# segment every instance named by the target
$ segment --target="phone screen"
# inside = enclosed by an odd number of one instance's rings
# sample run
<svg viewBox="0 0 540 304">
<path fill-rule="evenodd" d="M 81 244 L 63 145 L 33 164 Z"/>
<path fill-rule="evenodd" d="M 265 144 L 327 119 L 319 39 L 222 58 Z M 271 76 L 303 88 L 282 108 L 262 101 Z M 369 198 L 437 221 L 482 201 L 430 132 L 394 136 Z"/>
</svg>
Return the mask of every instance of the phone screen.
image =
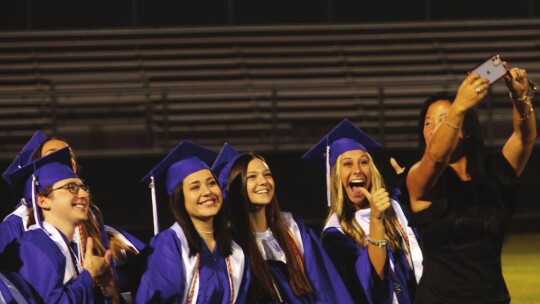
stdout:
<svg viewBox="0 0 540 304">
<path fill-rule="evenodd" d="M 478 74 L 482 77 L 488 79 L 489 83 L 490 84 L 494 83 L 506 74 L 506 70 L 503 65 L 499 55 L 494 55 L 486 60 L 486 61 L 482 63 L 471 71 Z"/>
</svg>

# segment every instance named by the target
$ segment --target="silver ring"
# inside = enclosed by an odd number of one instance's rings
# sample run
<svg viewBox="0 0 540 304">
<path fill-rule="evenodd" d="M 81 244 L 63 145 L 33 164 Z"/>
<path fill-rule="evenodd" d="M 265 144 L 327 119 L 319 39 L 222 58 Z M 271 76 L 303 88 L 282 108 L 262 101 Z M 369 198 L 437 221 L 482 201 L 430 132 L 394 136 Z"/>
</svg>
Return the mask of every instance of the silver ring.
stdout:
<svg viewBox="0 0 540 304">
<path fill-rule="evenodd" d="M 478 86 L 475 90 L 477 94 L 480 94 L 483 90 L 479 87 Z"/>
</svg>

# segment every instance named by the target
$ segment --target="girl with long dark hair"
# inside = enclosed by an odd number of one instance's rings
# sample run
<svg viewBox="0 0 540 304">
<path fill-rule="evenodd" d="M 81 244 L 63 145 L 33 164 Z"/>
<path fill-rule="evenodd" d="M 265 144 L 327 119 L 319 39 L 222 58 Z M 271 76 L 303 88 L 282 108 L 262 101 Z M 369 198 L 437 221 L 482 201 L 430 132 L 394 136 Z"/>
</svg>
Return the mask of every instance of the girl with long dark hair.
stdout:
<svg viewBox="0 0 540 304">
<path fill-rule="evenodd" d="M 136 303 L 220 303 L 227 304 L 244 301 L 249 279 L 245 274 L 247 267 L 242 249 L 233 241 L 226 222 L 223 207 L 223 198 L 219 184 L 207 164 L 215 158 L 215 152 L 186 141 L 181 141 L 142 181 L 155 186 L 154 180 L 160 183 L 164 180 L 169 198 L 169 206 L 176 220 L 174 225 L 156 235 L 151 241 L 146 250 L 147 258 L 136 299 Z"/>
<path fill-rule="evenodd" d="M 226 205 L 234 238 L 246 252 L 250 260 L 251 280 L 248 303 L 351 303 L 352 301 L 343 283 L 312 230 L 297 216 L 290 213 L 281 211 L 275 193 L 275 185 L 270 168 L 261 156 L 254 153 L 238 154 L 226 143 L 213 167 L 226 193 Z"/>
</svg>

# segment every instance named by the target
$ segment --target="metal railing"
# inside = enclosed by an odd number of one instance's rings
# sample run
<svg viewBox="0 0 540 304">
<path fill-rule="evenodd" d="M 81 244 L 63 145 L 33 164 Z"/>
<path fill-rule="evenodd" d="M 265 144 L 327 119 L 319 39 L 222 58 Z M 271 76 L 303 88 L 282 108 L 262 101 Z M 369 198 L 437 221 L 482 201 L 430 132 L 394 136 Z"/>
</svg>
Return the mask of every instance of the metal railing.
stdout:
<svg viewBox="0 0 540 304">
<path fill-rule="evenodd" d="M 49 119 L 49 125 L 43 127 L 52 135 L 70 136 L 61 133 L 74 124 L 81 128 L 85 122 L 69 121 L 70 114 L 65 112 L 67 107 L 74 108 L 61 102 L 65 97 L 82 96 L 90 97 L 99 95 L 108 96 L 114 101 L 114 97 L 123 95 L 140 96 L 139 101 L 128 102 L 127 110 L 137 106 L 140 111 L 125 113 L 120 110 L 112 118 L 94 119 L 90 124 L 102 131 L 99 136 L 108 133 L 107 128 L 116 123 L 114 119 L 118 120 L 124 115 L 138 117 L 130 122 L 124 122 L 123 126 L 126 132 L 137 133 L 149 139 L 148 150 L 166 150 L 174 144 L 175 134 L 173 126 L 180 123 L 171 120 L 171 106 L 178 102 L 170 98 L 171 95 L 193 94 L 201 91 L 190 89 L 166 88 L 153 88 L 148 85 L 141 89 L 113 89 L 97 92 L 85 90 L 59 91 L 52 82 L 47 90 L 36 92 L 22 92 L 0 93 L 0 105 L 3 97 L 8 96 L 12 99 L 31 100 L 50 100 L 49 104 L 41 104 L 41 116 Z M 376 116 L 361 117 L 360 112 L 349 112 L 341 118 L 348 118 L 354 121 L 370 121 L 368 128 L 385 147 L 416 147 L 416 142 L 395 143 L 388 137 L 396 134 L 396 128 L 388 127 L 393 118 L 388 112 L 390 101 L 402 98 L 394 91 L 397 86 L 404 88 L 403 98 L 416 98 L 419 105 L 425 97 L 436 91 L 454 90 L 458 83 L 434 81 L 427 83 L 404 82 L 380 84 L 376 87 L 358 84 L 353 87 L 346 84 L 340 87 L 334 85 L 327 88 L 334 90 L 346 89 L 357 92 L 344 99 L 353 104 L 358 100 L 358 107 L 364 109 L 369 108 Z M 269 132 L 271 141 L 252 142 L 263 151 L 271 151 L 302 150 L 321 136 L 292 139 L 296 144 L 283 144 L 280 140 L 280 130 L 279 126 L 288 110 L 280 105 L 284 101 L 281 92 L 304 92 L 308 95 L 317 96 L 317 91 L 312 88 L 292 85 L 276 86 L 212 87 L 204 89 L 208 92 L 235 93 L 240 92 L 251 93 L 254 98 L 250 102 L 244 100 L 246 107 L 242 112 L 251 113 L 253 117 L 259 117 L 271 126 Z M 508 98 L 503 88 L 494 87 L 489 93 L 481 107 L 482 120 L 486 133 L 486 144 L 491 145 L 500 144 L 501 135 L 496 132 L 494 125 L 508 120 L 509 116 L 500 114 L 500 102 Z M 328 118 L 308 119 L 311 123 L 302 123 L 302 117 L 289 117 L 285 119 L 295 126 L 304 125 L 308 127 L 315 122 L 333 124 L 338 118 L 329 116 Z M 203 121 L 206 114 L 221 114 L 209 108 L 197 114 Z M 416 137 L 416 127 L 403 134 L 404 139 Z M 0 130 L 7 143 L 14 130 Z M 336 110 L 339 116 L 341 108 L 325 107 L 329 113 Z M 367 95 L 372 102 L 366 106 L 361 102 Z M 75 108 L 93 107 L 92 103 L 75 106 Z M 399 106 L 392 105 L 392 111 L 399 113 Z M 410 109 L 416 106 L 404 104 L 402 109 Z M 230 136 L 223 136 L 223 142 L 234 135 L 232 130 Z M 415 94 L 409 93 L 414 87 L 420 91 Z M 302 114 L 309 117 L 310 109 L 306 109 Z M 363 93 L 368 89 L 377 93 L 375 94 Z M 318 115 L 325 110 L 311 110 Z M 417 121 L 416 116 L 410 118 L 411 123 Z M 92 147 L 82 147 L 82 150 L 92 150 Z M 226 121 L 218 126 L 226 128 Z M 195 126 L 198 122 L 190 122 L 191 126 Z M 389 88 L 393 88 L 394 93 L 389 93 Z M 31 102 L 27 107 L 36 107 Z M 11 151 L 2 151 L 1 154 L 8 152 L 12 155 Z M 429 88 L 424 93 L 421 88 Z M 106 103 L 102 107 L 110 107 Z M 115 150 L 114 146 L 107 150 Z M 295 104 L 293 99 L 289 104 Z M 360 122 L 360 127 L 364 128 Z"/>
</svg>

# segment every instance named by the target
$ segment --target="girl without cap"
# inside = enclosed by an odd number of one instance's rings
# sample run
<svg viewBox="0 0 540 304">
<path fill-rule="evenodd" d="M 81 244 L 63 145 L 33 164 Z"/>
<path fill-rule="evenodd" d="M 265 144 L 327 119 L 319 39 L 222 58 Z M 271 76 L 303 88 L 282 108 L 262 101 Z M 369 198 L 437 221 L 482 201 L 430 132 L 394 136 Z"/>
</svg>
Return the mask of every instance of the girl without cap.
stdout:
<svg viewBox="0 0 540 304">
<path fill-rule="evenodd" d="M 508 232 L 511 215 L 515 213 L 518 193 L 518 179 L 527 164 L 537 136 L 536 121 L 532 105 L 534 86 L 523 69 L 511 69 L 504 77 L 509 90 L 513 111 L 512 118 L 513 132 L 502 148 L 489 153 L 485 150 L 478 117 L 473 108 L 486 97 L 489 81 L 474 73 L 467 76 L 460 86 L 455 97 L 444 94 L 438 94 L 427 99 L 422 108 L 419 123 L 419 144 L 425 149 L 422 158 L 410 170 L 406 180 L 413 214 L 412 223 L 417 227 L 423 241 L 424 263 L 424 273 L 418 287 L 415 303 L 510 303 L 510 297 L 502 274 L 501 263 L 501 252 L 503 243 Z"/>
</svg>

